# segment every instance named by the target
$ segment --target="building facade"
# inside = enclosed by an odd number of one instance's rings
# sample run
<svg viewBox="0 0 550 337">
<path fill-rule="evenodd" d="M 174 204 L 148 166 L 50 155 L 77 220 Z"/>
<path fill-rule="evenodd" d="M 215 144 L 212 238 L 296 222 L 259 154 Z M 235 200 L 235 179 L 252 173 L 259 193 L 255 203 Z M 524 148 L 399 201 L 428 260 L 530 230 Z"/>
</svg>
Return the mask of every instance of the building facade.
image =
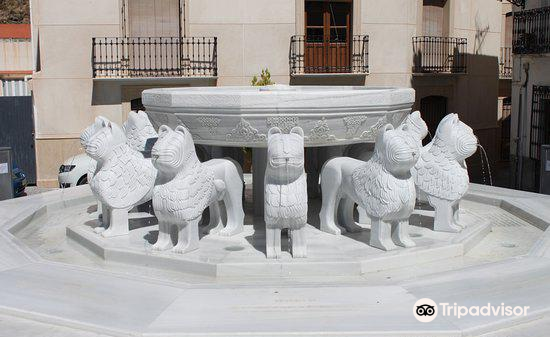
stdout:
<svg viewBox="0 0 550 337">
<path fill-rule="evenodd" d="M 550 1 L 544 0 L 527 0 L 515 2 L 520 6 L 514 6 L 513 43 L 513 54 L 512 109 L 510 150 L 513 161 L 513 183 L 516 188 L 532 191 L 540 191 L 541 177 L 541 172 L 545 167 L 542 162 L 543 154 L 540 147 L 550 142 Z"/>
<path fill-rule="evenodd" d="M 78 139 L 81 130 L 100 114 L 121 123 L 130 109 L 141 107 L 140 94 L 146 88 L 172 86 L 249 85 L 252 77 L 265 68 L 269 68 L 274 82 L 280 84 L 327 84 L 414 87 L 417 94 L 416 108 L 421 109 L 433 133 L 440 118 L 447 113 L 457 112 L 465 122 L 472 126 L 493 162 L 500 152 L 499 95 L 499 71 L 505 23 L 505 3 L 495 0 L 338 0 L 331 1 L 289 0 L 100 0 L 85 2 L 78 0 L 31 0 L 34 64 L 32 85 L 36 117 L 36 145 L 38 184 L 56 186 L 58 167 L 65 158 L 81 151 Z M 478 162 L 472 160 L 471 171 L 474 177 L 483 172 Z"/>
</svg>

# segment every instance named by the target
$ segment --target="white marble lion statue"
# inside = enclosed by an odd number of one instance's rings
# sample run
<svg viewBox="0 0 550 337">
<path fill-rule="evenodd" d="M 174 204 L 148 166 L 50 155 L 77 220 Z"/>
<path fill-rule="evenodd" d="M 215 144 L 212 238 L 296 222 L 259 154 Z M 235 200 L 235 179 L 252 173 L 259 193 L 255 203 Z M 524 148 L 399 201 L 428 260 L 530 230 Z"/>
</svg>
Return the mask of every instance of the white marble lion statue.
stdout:
<svg viewBox="0 0 550 337">
<path fill-rule="evenodd" d="M 395 244 L 405 247 L 411 247 L 415 245 L 408 233 L 408 226 L 409 218 L 414 209 L 416 196 L 414 184 L 410 171 L 418 159 L 420 150 L 418 143 L 408 134 L 408 126 L 404 125 L 396 130 L 391 124 L 387 124 L 378 131 L 374 153 L 370 160 L 366 162 L 346 157 L 335 158 L 327 162 L 321 172 L 322 205 L 320 216 L 320 230 L 337 235 L 342 233 L 335 221 L 335 215 L 339 202 L 343 199 L 343 210 L 347 215 L 344 220 L 343 226 L 353 231 L 355 227 L 353 215 L 354 203 L 363 208 L 371 220 L 370 245 L 383 250 L 391 250 L 396 248 Z"/>
<path fill-rule="evenodd" d="M 91 125 L 90 125 L 81 133 L 80 138 L 80 142 L 83 149 L 85 149 L 86 144 L 90 138 L 106 124 L 110 122 L 108 119 L 102 116 L 98 116 Z M 96 227 L 95 231 L 99 233 L 109 226 L 109 217 L 108 206 L 102 204 L 98 199 L 97 204 L 97 213 L 100 220 L 101 220 L 102 226 Z M 91 182 L 95 174 L 102 167 L 96 160 L 92 160 L 88 168 L 87 177 L 87 181 Z M 112 124 L 114 137 L 118 137 L 122 141 L 126 141 L 125 135 L 123 130 L 116 124 Z M 102 210 L 105 209 L 105 212 Z"/>
<path fill-rule="evenodd" d="M 298 127 L 292 128 L 289 134 L 284 134 L 278 127 L 273 127 L 268 132 L 267 162 L 265 175 L 264 216 L 266 227 L 266 258 L 279 258 L 281 254 L 281 229 L 288 229 L 291 243 L 291 253 L 294 258 L 304 258 L 307 254 L 306 230 L 308 205 L 307 182 L 304 167 L 304 134 L 302 128 Z"/>
<path fill-rule="evenodd" d="M 93 126 L 93 131 L 90 136 L 82 137 L 86 153 L 98 163 L 90 183 L 91 190 L 103 207 L 104 220 L 107 213 L 108 229 L 100 233 L 105 237 L 109 237 L 127 234 L 129 230 L 128 225 L 128 211 L 134 207 L 150 200 L 157 173 L 150 160 L 144 158 L 142 154 L 130 147 L 126 142 L 126 138 L 120 127 L 104 118 L 100 118 L 98 125 Z"/>
<path fill-rule="evenodd" d="M 402 129 L 406 126 L 408 130 L 408 134 L 418 143 L 419 148 L 421 148 L 423 139 L 429 134 L 428 127 L 424 120 L 423 120 L 419 111 L 414 111 L 408 115 L 403 122 L 403 124 L 397 128 Z M 369 219 L 368 215 L 364 209 L 358 206 L 359 223 L 368 223 Z M 344 214 L 344 208 L 339 206 L 338 211 L 338 219 L 344 219 L 348 214 Z"/>
<path fill-rule="evenodd" d="M 478 142 L 471 127 L 460 121 L 457 114 L 449 114 L 442 119 L 432 141 L 422 149 L 420 158 L 411 171 L 416 185 L 419 200 L 428 201 L 435 211 L 434 222 L 434 231 L 457 232 L 462 229 L 455 219 L 461 198 L 466 194 L 469 184 L 469 178 L 465 160 L 476 152 Z"/>
<path fill-rule="evenodd" d="M 239 171 L 234 162 L 226 159 L 215 159 L 202 163 L 198 159 L 191 133 L 184 126 L 178 126 L 174 130 L 164 125 L 159 128 L 159 137 L 152 150 L 151 154 L 153 166 L 158 169 L 158 180 L 153 192 L 153 206 L 159 222 L 159 235 L 157 241 L 153 246 L 153 250 L 171 250 L 176 253 L 185 253 L 198 249 L 199 245 L 199 237 L 198 226 L 204 210 L 209 206 L 213 209 L 218 210 L 215 216 L 219 216 L 218 202 L 223 200 L 227 214 L 227 226 L 218 234 L 225 235 L 233 235 L 243 231 L 244 212 L 242 205 L 242 198 L 243 184 Z M 170 235 L 172 226 L 176 226 L 178 230 L 178 236 L 177 245 L 173 245 Z"/>
<path fill-rule="evenodd" d="M 146 149 L 148 140 L 158 137 L 146 113 L 142 111 L 135 112 L 131 111 L 126 122 L 120 127 L 114 123 L 111 124 L 113 128 L 113 135 L 120 138 L 120 140 L 126 142 L 132 149 L 143 153 Z M 83 148 L 90 137 L 102 128 L 104 124 L 111 122 L 107 118 L 100 116 L 95 119 L 94 123 L 87 127 L 82 133 L 80 137 L 80 141 Z M 108 205 L 104 205 L 98 201 L 98 215 L 101 214 L 102 226 L 94 229 L 99 233 L 109 226 L 109 211 L 103 212 L 103 208 L 108 209 Z M 100 168 L 96 160 L 93 160 L 88 170 L 88 177 L 87 181 L 91 182 L 95 174 Z"/>
</svg>

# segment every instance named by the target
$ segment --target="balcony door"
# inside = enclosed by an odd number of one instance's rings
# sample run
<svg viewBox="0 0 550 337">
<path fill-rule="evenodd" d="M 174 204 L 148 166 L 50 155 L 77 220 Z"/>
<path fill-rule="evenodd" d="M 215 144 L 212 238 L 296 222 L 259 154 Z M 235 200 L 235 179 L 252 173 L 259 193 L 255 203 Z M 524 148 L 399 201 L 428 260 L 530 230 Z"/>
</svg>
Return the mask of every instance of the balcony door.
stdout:
<svg viewBox="0 0 550 337">
<path fill-rule="evenodd" d="M 181 75 L 183 59 L 184 52 L 180 43 L 181 31 L 181 13 L 180 0 L 126 0 L 127 10 L 127 40 L 124 52 L 126 59 L 122 59 L 122 68 L 128 69 L 128 75 L 134 77 L 168 77 Z"/>
<path fill-rule="evenodd" d="M 131 37 L 179 37 L 181 32 L 180 13 L 180 0 L 128 0 L 128 35 Z"/>
<path fill-rule="evenodd" d="M 352 32 L 351 28 L 352 10 L 352 1 L 310 1 L 306 0 L 305 3 L 305 67 L 304 71 L 307 73 L 347 73 L 351 72 L 351 50 Z"/>
</svg>

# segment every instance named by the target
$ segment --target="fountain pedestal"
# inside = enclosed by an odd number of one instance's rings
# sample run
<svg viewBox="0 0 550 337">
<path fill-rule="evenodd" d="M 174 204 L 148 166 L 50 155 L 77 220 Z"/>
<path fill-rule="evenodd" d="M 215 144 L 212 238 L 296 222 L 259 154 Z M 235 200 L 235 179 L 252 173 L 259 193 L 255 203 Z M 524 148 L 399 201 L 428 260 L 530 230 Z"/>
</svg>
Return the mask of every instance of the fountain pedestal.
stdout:
<svg viewBox="0 0 550 337">
<path fill-rule="evenodd" d="M 335 147 L 339 155 L 342 150 L 338 147 L 353 144 L 374 142 L 378 129 L 388 123 L 398 126 L 410 111 L 415 99 L 415 91 L 409 88 L 381 88 L 330 86 L 287 86 L 276 85 L 263 87 L 226 87 L 149 89 L 143 92 L 142 100 L 151 121 L 157 128 L 161 125 L 167 125 L 173 128 L 183 124 L 192 134 L 196 144 L 205 145 L 253 148 L 253 178 L 254 186 L 253 195 L 256 214 L 263 214 L 263 186 L 266 156 L 265 152 L 268 128 L 277 127 L 287 133 L 295 126 L 300 126 L 305 132 L 304 142 L 306 147 Z M 321 169 L 323 160 L 319 160 L 317 172 Z M 325 157 L 331 158 L 330 149 Z"/>
<path fill-rule="evenodd" d="M 253 199 L 254 211 L 256 215 L 263 215 L 264 205 L 264 182 L 267 160 L 267 149 L 263 148 L 254 148 L 252 152 L 253 193 Z"/>
</svg>

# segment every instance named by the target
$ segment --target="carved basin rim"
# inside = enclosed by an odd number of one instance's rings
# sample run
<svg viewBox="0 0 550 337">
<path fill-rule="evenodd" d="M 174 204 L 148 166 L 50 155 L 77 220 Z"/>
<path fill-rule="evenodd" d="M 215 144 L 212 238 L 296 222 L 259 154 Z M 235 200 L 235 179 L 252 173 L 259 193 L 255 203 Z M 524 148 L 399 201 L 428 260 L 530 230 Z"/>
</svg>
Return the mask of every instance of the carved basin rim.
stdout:
<svg viewBox="0 0 550 337">
<path fill-rule="evenodd" d="M 161 125 L 167 125 L 173 128 L 179 125 L 185 125 L 192 133 L 195 143 L 205 145 L 246 147 L 265 147 L 268 129 L 275 126 L 288 133 L 293 126 L 300 126 L 304 130 L 306 147 L 346 145 L 358 143 L 373 142 L 378 129 L 388 123 L 398 126 L 410 111 L 415 99 L 415 90 L 410 88 L 390 88 L 355 86 L 300 86 L 274 85 L 262 87 L 206 87 L 150 89 L 143 92 L 142 100 L 151 121 L 157 128 Z"/>
<path fill-rule="evenodd" d="M 296 86 L 274 85 L 261 87 L 244 86 L 224 87 L 161 88 L 144 90 L 142 96 L 143 104 L 149 109 L 161 108 L 167 112 L 202 112 L 230 114 L 243 112 L 247 113 L 267 111 L 281 113 L 355 112 L 363 112 L 384 109 L 410 108 L 411 104 L 415 99 L 415 91 L 411 88 L 383 87 L 348 86 Z"/>
</svg>

